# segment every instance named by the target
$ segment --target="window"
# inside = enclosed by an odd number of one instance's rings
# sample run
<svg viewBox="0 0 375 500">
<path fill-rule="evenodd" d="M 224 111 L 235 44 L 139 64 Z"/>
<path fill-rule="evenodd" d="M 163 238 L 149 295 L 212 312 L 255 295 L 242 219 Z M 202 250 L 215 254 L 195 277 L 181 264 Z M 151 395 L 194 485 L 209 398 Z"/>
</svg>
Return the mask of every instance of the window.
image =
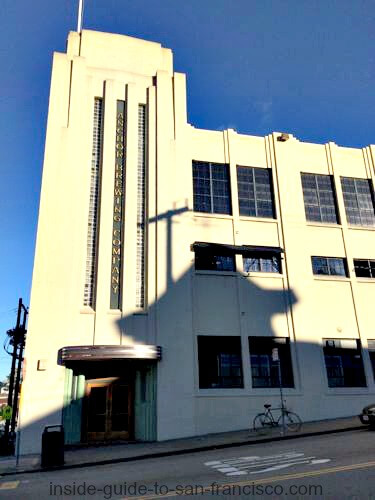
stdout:
<svg viewBox="0 0 375 500">
<path fill-rule="evenodd" d="M 375 340 L 368 340 L 368 348 L 370 359 L 371 362 L 373 375 L 375 381 Z"/>
<path fill-rule="evenodd" d="M 252 379 L 252 384 L 254 388 L 262 388 L 266 387 L 273 388 L 280 387 L 278 361 L 273 361 L 272 356 L 273 349 L 277 348 L 280 362 L 281 379 L 283 387 L 294 387 L 293 375 L 290 351 L 290 344 L 288 338 L 270 337 L 249 337 L 249 346 L 251 367 Z"/>
<path fill-rule="evenodd" d="M 333 223 L 338 223 L 338 216 L 334 191 L 334 186 L 332 176 L 324 175 L 301 173 L 301 177 L 305 207 L 306 219 L 310 221 Z"/>
<path fill-rule="evenodd" d="M 311 257 L 312 261 L 313 274 L 318 275 L 323 275 L 340 276 L 347 277 L 347 270 L 346 259 L 342 258 L 326 257 L 317 257 L 313 256 L 315 257 Z"/>
<path fill-rule="evenodd" d="M 248 253 L 243 255 L 243 268 L 244 272 L 260 272 L 277 273 L 281 273 L 281 262 L 280 255 L 273 255 L 269 253 L 259 253 L 255 252 L 253 253 Z"/>
<path fill-rule="evenodd" d="M 369 226 L 375 226 L 375 216 L 373 194 L 373 189 L 371 181 L 367 179 L 362 179 L 341 177 L 341 182 L 347 219 L 348 223 L 352 225 Z"/>
<path fill-rule="evenodd" d="M 229 165 L 225 164 L 211 163 L 207 162 L 193 161 L 193 187 L 194 211 L 210 213 L 231 214 L 231 199 L 230 192 Z"/>
<path fill-rule="evenodd" d="M 272 182 L 270 169 L 260 168 L 237 166 L 237 179 L 238 187 L 239 209 L 240 215 L 245 216 L 273 218 L 275 217 L 272 189 Z"/>
<path fill-rule="evenodd" d="M 345 339 L 325 339 L 323 347 L 329 387 L 365 387 L 366 385 L 362 358 L 361 353 L 361 345 L 359 340 Z"/>
<path fill-rule="evenodd" d="M 243 388 L 242 362 L 241 355 L 241 341 L 239 337 L 227 336 L 198 336 L 198 353 L 199 375 L 199 388 Z"/>
<path fill-rule="evenodd" d="M 99 225 L 100 191 L 101 164 L 102 160 L 103 134 L 103 100 L 100 98 L 95 98 L 94 103 L 93 132 L 91 167 L 90 190 L 87 241 L 86 266 L 83 303 L 85 306 L 95 307 L 97 270 L 97 245 Z"/>
<path fill-rule="evenodd" d="M 375 260 L 358 259 L 354 259 L 354 263 L 355 273 L 357 277 L 374 278 L 375 278 Z"/>
<path fill-rule="evenodd" d="M 235 265 L 235 258 L 234 254 L 229 252 L 224 249 L 216 249 L 207 247 L 209 248 L 195 248 L 195 269 L 198 270 L 225 271 L 233 272 L 236 270 Z"/>
<path fill-rule="evenodd" d="M 145 307 L 145 246 L 146 200 L 146 125 L 146 106 L 141 103 L 138 107 L 138 154 L 137 177 L 137 222 L 136 253 L 136 307 L 142 309 Z"/>
</svg>

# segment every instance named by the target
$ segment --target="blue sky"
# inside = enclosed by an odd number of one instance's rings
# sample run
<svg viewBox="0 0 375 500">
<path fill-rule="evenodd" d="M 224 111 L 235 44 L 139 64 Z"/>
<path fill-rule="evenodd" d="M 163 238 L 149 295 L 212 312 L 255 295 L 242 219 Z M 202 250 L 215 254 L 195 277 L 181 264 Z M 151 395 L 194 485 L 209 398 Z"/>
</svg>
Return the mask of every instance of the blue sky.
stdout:
<svg viewBox="0 0 375 500">
<path fill-rule="evenodd" d="M 189 122 L 197 127 L 213 129 L 234 128 L 240 132 L 264 136 L 274 130 L 292 133 L 301 140 L 320 143 L 333 141 L 340 145 L 360 147 L 375 143 L 375 4 L 372 0 L 205 0 L 86 0 L 84 28 L 125 34 L 158 42 L 174 51 L 175 70 L 187 73 Z M 28 306 L 30 292 L 48 103 L 52 51 L 64 51 L 68 31 L 75 30 L 78 0 L 1 0 L 0 58 L 1 78 L 0 112 L 0 340 L 2 345 L 5 331 L 14 326 L 16 318 L 15 309 L 20 296 Z M 8 358 L 0 345 L 0 380 L 9 372 Z"/>
</svg>

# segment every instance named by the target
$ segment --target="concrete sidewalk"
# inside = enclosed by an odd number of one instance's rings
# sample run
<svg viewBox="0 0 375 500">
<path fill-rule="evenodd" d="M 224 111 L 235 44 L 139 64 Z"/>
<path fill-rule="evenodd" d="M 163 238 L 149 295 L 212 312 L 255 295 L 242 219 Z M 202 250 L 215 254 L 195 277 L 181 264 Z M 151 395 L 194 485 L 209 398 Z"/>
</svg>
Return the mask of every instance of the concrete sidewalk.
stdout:
<svg viewBox="0 0 375 500">
<path fill-rule="evenodd" d="M 65 451 L 65 466 L 52 468 L 53 470 L 109 464 L 174 455 L 261 443 L 294 438 L 362 429 L 367 429 L 360 422 L 357 416 L 345 418 L 304 423 L 299 432 L 287 432 L 282 436 L 279 428 L 274 428 L 266 435 L 259 435 L 252 431 L 247 430 L 205 435 L 203 436 L 149 443 L 124 443 L 95 446 L 81 446 Z M 26 455 L 21 457 L 17 466 L 15 457 L 8 457 L 0 458 L 0 477 L 24 473 L 46 471 L 40 467 L 40 455 Z"/>
</svg>

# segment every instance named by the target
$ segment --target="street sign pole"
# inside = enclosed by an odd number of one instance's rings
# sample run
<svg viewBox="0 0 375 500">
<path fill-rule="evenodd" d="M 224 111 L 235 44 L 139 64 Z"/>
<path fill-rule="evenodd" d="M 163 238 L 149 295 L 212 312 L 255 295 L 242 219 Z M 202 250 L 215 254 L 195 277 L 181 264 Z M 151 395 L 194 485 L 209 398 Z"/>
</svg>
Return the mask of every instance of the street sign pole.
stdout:
<svg viewBox="0 0 375 500">
<path fill-rule="evenodd" d="M 274 348 L 273 350 L 272 348 L 272 360 L 277 362 L 278 370 L 278 377 L 280 393 L 281 406 L 282 426 L 281 434 L 284 435 L 285 433 L 285 414 L 284 409 L 285 411 L 284 403 L 282 387 L 282 383 L 281 370 L 279 354 L 278 348 Z"/>
<path fill-rule="evenodd" d="M 282 434 L 285 434 L 285 414 L 284 409 L 285 411 L 284 403 L 282 387 L 281 369 L 280 364 L 280 358 L 278 361 L 278 375 L 279 379 L 280 395 L 281 402 L 282 422 Z"/>
</svg>

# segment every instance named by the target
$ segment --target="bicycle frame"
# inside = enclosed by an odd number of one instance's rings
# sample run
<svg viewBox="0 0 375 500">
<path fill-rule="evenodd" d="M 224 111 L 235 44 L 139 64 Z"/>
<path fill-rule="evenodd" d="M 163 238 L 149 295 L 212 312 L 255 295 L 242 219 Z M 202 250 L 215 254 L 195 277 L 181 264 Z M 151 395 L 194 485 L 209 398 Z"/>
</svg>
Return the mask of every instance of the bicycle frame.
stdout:
<svg viewBox="0 0 375 500">
<path fill-rule="evenodd" d="M 301 428 L 302 423 L 300 417 L 296 414 L 288 410 L 286 406 L 284 400 L 281 407 L 274 407 L 274 408 L 270 405 L 264 405 L 265 411 L 259 414 L 254 418 L 253 425 L 254 430 L 266 429 L 272 427 L 282 427 L 282 434 L 284 434 L 287 428 L 288 430 L 297 431 Z M 280 411 L 280 417 L 278 413 L 276 419 L 275 417 L 274 411 Z"/>
</svg>

